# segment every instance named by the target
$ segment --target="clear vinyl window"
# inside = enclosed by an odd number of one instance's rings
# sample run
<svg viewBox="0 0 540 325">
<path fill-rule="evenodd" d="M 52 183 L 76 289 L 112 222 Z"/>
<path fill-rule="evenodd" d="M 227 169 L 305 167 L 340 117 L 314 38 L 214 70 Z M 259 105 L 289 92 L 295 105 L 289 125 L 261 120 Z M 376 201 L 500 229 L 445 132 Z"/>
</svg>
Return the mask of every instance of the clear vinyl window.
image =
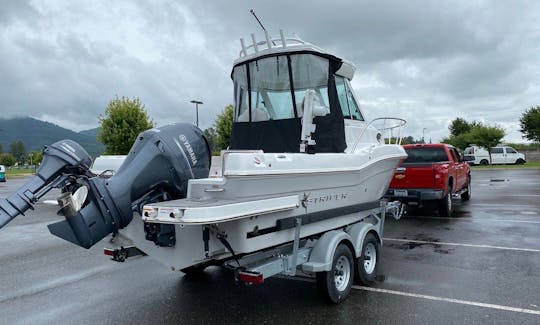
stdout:
<svg viewBox="0 0 540 325">
<path fill-rule="evenodd" d="M 364 119 L 360 111 L 359 106 L 356 101 L 354 96 L 352 88 L 347 79 L 345 82 L 346 86 L 348 105 L 349 103 L 349 108 L 352 118 L 352 119 L 357 120 L 364 121 Z"/>
<path fill-rule="evenodd" d="M 235 122 L 252 122 L 294 118 L 303 116 L 302 103 L 307 89 L 313 89 L 316 93 L 320 102 L 329 107 L 328 88 L 328 78 L 329 64 L 327 59 L 310 54 L 290 54 L 263 58 L 235 67 L 233 72 L 235 103 Z"/>
</svg>

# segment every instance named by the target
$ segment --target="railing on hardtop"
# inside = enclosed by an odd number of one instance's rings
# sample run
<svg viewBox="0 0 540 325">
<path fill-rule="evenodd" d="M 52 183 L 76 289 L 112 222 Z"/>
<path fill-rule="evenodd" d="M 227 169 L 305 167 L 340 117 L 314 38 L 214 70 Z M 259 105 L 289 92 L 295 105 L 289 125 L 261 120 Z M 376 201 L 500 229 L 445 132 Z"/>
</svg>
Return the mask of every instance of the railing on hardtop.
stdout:
<svg viewBox="0 0 540 325">
<path fill-rule="evenodd" d="M 380 117 L 372 120 L 366 125 L 356 140 L 352 149 L 353 153 L 363 136 L 367 129 L 371 126 L 378 130 L 380 132 L 382 139 L 386 144 L 390 144 L 401 145 L 403 135 L 402 134 L 402 130 L 406 124 L 406 120 L 400 118 L 390 117 Z M 381 126 L 377 126 L 377 124 L 382 124 Z M 394 132 L 396 133 L 394 136 Z"/>
<path fill-rule="evenodd" d="M 241 49 L 239 55 L 240 58 L 263 51 L 275 48 L 283 48 L 299 46 L 307 46 L 322 50 L 316 46 L 310 43 L 304 41 L 297 37 L 285 37 L 283 30 L 280 30 L 280 38 L 274 38 L 270 37 L 267 31 L 265 31 L 265 40 L 261 41 L 257 41 L 253 32 L 251 35 L 251 40 L 252 44 L 247 45 L 243 38 L 240 39 L 241 45 Z"/>
</svg>

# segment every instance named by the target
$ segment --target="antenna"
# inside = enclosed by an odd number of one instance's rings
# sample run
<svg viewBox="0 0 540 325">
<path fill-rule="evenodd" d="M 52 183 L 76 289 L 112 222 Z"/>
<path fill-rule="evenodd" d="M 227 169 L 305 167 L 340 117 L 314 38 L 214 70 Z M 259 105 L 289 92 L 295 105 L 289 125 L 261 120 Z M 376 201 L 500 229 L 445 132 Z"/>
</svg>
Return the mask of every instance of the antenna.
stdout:
<svg viewBox="0 0 540 325">
<path fill-rule="evenodd" d="M 252 14 L 259 24 L 267 36 L 267 41 L 269 40 L 268 36 L 268 32 L 256 14 L 254 9 L 250 9 L 250 13 Z M 276 45 L 274 41 L 273 40 L 271 41 L 274 46 Z"/>
</svg>

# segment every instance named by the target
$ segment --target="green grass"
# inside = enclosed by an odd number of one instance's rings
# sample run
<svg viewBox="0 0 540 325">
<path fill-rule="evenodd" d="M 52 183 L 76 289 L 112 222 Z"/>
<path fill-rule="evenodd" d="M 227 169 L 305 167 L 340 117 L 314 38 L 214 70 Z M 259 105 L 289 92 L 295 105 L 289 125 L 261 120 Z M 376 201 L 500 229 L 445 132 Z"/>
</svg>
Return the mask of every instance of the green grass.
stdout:
<svg viewBox="0 0 540 325">
<path fill-rule="evenodd" d="M 14 176 L 21 176 L 30 175 L 34 173 L 34 169 L 32 168 L 23 168 L 19 169 L 6 169 L 6 175 L 7 177 Z"/>
<path fill-rule="evenodd" d="M 491 165 L 481 166 L 472 166 L 472 169 L 475 170 L 497 169 L 540 169 L 540 162 L 528 162 L 522 165 L 495 165 L 489 166 Z"/>
</svg>

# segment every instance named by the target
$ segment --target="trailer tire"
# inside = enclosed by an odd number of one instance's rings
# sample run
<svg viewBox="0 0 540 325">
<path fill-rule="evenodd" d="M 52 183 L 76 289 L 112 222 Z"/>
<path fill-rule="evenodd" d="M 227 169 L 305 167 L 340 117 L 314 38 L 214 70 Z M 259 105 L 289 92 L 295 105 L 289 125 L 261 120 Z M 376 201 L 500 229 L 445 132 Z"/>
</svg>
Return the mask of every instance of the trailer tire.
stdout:
<svg viewBox="0 0 540 325">
<path fill-rule="evenodd" d="M 440 216 L 443 217 L 448 218 L 452 216 L 452 188 L 453 187 L 449 186 L 446 195 L 439 202 L 439 206 L 438 208 Z"/>
<path fill-rule="evenodd" d="M 331 271 L 325 271 L 316 273 L 317 284 L 322 293 L 329 302 L 336 304 L 345 300 L 350 293 L 354 278 L 354 263 L 353 254 L 350 248 L 345 243 L 339 244 L 334 252 L 332 267 Z"/>
<path fill-rule="evenodd" d="M 361 254 L 356 261 L 356 271 L 357 279 L 360 284 L 366 285 L 370 285 L 374 283 L 376 279 L 379 259 L 380 244 L 376 237 L 372 233 L 368 233 L 363 240 Z"/>
</svg>

